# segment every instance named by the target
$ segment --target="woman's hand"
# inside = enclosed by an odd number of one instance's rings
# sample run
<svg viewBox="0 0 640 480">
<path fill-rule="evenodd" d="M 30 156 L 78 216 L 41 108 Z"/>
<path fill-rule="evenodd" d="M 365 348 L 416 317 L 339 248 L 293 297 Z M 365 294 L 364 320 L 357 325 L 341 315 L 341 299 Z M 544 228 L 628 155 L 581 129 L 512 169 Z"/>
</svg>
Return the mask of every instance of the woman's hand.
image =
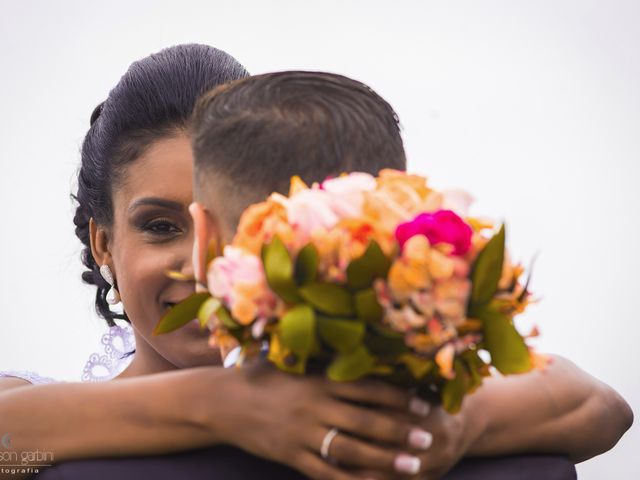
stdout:
<svg viewBox="0 0 640 480">
<path fill-rule="evenodd" d="M 421 457 L 422 468 L 421 474 L 413 478 L 424 480 L 429 480 L 441 478 L 446 473 L 466 454 L 470 446 L 476 437 L 479 430 L 476 424 L 476 418 L 472 418 L 468 415 L 468 411 L 464 409 L 455 414 L 449 414 L 440 406 L 433 406 L 429 415 L 420 422 L 419 426 L 433 435 L 433 444 L 427 453 Z"/>
<path fill-rule="evenodd" d="M 453 415 L 448 413 L 440 406 L 431 406 L 429 413 L 420 417 L 412 416 L 410 421 L 423 430 L 430 433 L 432 437 L 432 444 L 428 450 L 412 449 L 408 452 L 420 459 L 420 470 L 419 474 L 400 477 L 415 480 L 435 480 L 440 478 L 452 468 L 467 452 L 470 446 L 480 433 L 480 425 L 481 415 L 470 416 L 469 411 L 464 409 Z M 391 480 L 399 477 L 368 469 L 358 470 L 358 476 L 379 480 Z M 390 410 L 380 412 L 398 419 L 398 412 Z"/>
<path fill-rule="evenodd" d="M 229 443 L 256 455 L 288 465 L 314 479 L 350 480 L 367 478 L 361 470 L 366 469 L 395 478 L 400 474 L 414 474 L 420 471 L 420 458 L 411 452 L 425 451 L 431 444 L 431 435 L 419 426 L 420 415 L 428 412 L 428 404 L 411 396 L 408 392 L 378 381 L 336 382 L 317 376 L 298 376 L 281 372 L 265 362 L 256 362 L 228 372 L 234 377 L 224 384 L 229 392 L 222 405 L 210 405 L 210 411 L 225 416 L 214 420 L 216 441 L 223 443 Z M 337 428 L 339 432 L 330 444 L 329 453 L 330 461 L 321 458 L 320 452 L 323 439 L 332 428 Z"/>
<path fill-rule="evenodd" d="M 420 454 L 422 473 L 414 478 L 430 480 L 442 476 L 463 456 L 498 456 L 526 452 L 540 452 L 566 455 L 577 463 L 612 448 L 632 423 L 633 415 L 624 399 L 612 389 L 592 377 L 564 358 L 553 355 L 553 362 L 544 369 L 523 374 L 503 376 L 497 375 L 485 379 L 478 390 L 465 398 L 460 413 L 449 415 L 439 407 L 434 407 L 431 413 L 417 424 L 433 435 L 433 444 L 427 452 Z M 376 474 L 372 478 L 389 479 Z"/>
</svg>

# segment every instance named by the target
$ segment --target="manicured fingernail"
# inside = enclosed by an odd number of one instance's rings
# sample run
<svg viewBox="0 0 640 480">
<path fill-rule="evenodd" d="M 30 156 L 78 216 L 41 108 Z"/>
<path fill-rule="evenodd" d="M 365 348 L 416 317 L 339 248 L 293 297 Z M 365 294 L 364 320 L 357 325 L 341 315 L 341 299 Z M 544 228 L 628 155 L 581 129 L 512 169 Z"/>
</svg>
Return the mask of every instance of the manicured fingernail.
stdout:
<svg viewBox="0 0 640 480">
<path fill-rule="evenodd" d="M 396 457 L 394 464 L 394 468 L 401 473 L 412 474 L 416 474 L 420 471 L 421 462 L 419 458 L 406 454 L 401 454 Z"/>
<path fill-rule="evenodd" d="M 427 450 L 431 446 L 433 439 L 432 434 L 419 428 L 411 428 L 409 435 L 409 445 L 415 448 L 423 450 Z"/>
<path fill-rule="evenodd" d="M 428 415 L 430 411 L 430 404 L 421 399 L 417 397 L 414 397 L 410 400 L 409 407 L 410 412 L 419 416 L 423 416 L 423 417 Z"/>
</svg>

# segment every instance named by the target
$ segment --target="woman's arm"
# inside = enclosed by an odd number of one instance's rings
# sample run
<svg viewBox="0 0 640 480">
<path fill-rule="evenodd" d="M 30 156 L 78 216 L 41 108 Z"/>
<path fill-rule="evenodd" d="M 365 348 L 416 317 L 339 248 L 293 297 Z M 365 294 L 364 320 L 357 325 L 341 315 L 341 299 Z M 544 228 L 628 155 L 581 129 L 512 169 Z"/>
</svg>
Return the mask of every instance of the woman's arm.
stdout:
<svg viewBox="0 0 640 480">
<path fill-rule="evenodd" d="M 355 476 L 321 459 L 318 454 L 324 437 L 333 426 L 341 431 L 332 444 L 331 455 L 342 463 L 355 467 L 370 466 L 381 471 L 392 472 L 407 466 L 406 456 L 399 463 L 398 456 L 410 449 L 409 440 L 416 439 L 415 428 L 410 422 L 409 409 L 417 406 L 408 393 L 379 382 L 366 382 L 342 384 L 311 376 L 305 377 L 285 374 L 268 365 L 255 365 L 237 369 L 202 367 L 96 383 L 69 383 L 14 387 L 0 392 L 0 432 L 10 432 L 13 450 L 20 454 L 38 449 L 53 452 L 53 462 L 84 458 L 160 454 L 224 443 L 231 444 L 257 455 L 286 464 L 313 478 L 330 478 L 338 480 L 355 480 Z M 379 411 L 375 406 L 406 412 L 406 420 L 390 418 Z M 373 408 L 362 407 L 358 402 L 374 403 Z M 424 404 L 416 410 L 424 411 Z"/>
<path fill-rule="evenodd" d="M 32 385 L 27 380 L 17 377 L 13 377 L 7 376 L 9 377 L 0 377 L 0 395 L 4 391 L 21 386 L 27 386 Z"/>
<path fill-rule="evenodd" d="M 188 415 L 193 411 L 179 406 L 193 393 L 196 382 L 202 382 L 202 372 L 186 370 L 142 377 L 98 383 L 69 383 L 33 385 L 22 379 L 9 377 L 0 379 L 0 431 L 11 435 L 11 452 L 15 452 L 18 460 L 31 451 L 51 452 L 55 463 L 74 459 L 169 452 L 207 444 L 211 434 Z M 29 478 L 30 475 L 4 474 L 0 473 L 0 478 Z M 217 372 L 209 372 L 214 377 Z"/>
<path fill-rule="evenodd" d="M 532 372 L 528 374 L 491 378 L 476 394 L 471 396 L 464 408 L 466 416 L 479 417 L 485 415 L 479 434 L 467 453 L 471 455 L 487 455 L 526 452 L 538 452 L 567 454 L 576 464 L 611 449 L 633 422 L 633 414 L 628 404 L 615 390 L 591 376 L 566 359 L 554 355 L 552 364 L 545 370 Z"/>
<path fill-rule="evenodd" d="M 424 472 L 437 478 L 445 473 L 463 456 L 488 456 L 521 453 L 545 453 L 566 455 L 577 463 L 602 453 L 613 447 L 633 422 L 633 413 L 628 405 L 617 392 L 580 369 L 567 359 L 555 356 L 552 363 L 544 370 L 519 375 L 497 376 L 486 379 L 480 388 L 464 400 L 461 411 L 454 415 L 447 414 L 441 407 L 435 407 L 419 425 L 433 434 L 433 444 L 423 462 Z"/>
<path fill-rule="evenodd" d="M 1 381 L 5 388 L 0 392 L 0 431 L 11 433 L 12 449 L 18 452 L 40 449 L 53 452 L 55 462 L 81 458 L 162 453 L 206 445 L 212 441 L 211 433 L 192 416 L 193 410 L 183 403 L 189 398 L 194 398 L 197 386 L 203 384 L 204 369 L 192 369 L 98 383 L 67 383 L 27 386 L 23 380 L 7 378 Z M 220 369 L 206 369 L 206 375 L 214 378 L 225 372 Z M 212 401 L 220 392 L 207 392 Z"/>
</svg>

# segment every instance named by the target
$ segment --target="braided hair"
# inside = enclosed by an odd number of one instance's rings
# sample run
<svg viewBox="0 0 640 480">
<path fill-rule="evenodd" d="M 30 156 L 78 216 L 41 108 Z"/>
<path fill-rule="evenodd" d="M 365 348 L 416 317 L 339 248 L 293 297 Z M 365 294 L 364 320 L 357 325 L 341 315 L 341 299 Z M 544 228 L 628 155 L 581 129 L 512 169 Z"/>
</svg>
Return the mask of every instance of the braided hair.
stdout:
<svg viewBox="0 0 640 480">
<path fill-rule="evenodd" d="M 110 92 L 107 99 L 96 107 L 90 116 L 90 127 L 82 143 L 77 192 L 72 197 L 77 205 L 74 217 L 75 233 L 84 246 L 81 255 L 81 260 L 86 269 L 82 274 L 82 280 L 86 283 L 97 287 L 95 305 L 98 315 L 104 318 L 109 326 L 114 326 L 116 319 L 129 320 L 125 312 L 121 314 L 111 311 L 105 297 L 110 287 L 100 274 L 99 268 L 91 252 L 89 222 L 92 217 L 99 225 L 110 226 L 113 221 L 113 209 L 112 194 L 125 174 L 127 165 L 134 161 L 155 141 L 170 135 L 178 129 L 185 129 L 197 98 L 203 93 L 218 85 L 248 76 L 248 72 L 233 57 L 222 51 L 206 45 L 186 44 L 168 48 L 133 63 L 117 84 Z"/>
</svg>

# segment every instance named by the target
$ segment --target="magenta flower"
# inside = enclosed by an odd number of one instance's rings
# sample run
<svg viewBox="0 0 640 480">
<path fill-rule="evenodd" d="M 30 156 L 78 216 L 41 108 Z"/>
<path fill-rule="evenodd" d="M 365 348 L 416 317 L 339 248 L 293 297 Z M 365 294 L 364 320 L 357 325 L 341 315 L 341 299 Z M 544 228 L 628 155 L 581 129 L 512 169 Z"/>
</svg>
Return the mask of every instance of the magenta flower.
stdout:
<svg viewBox="0 0 640 480">
<path fill-rule="evenodd" d="M 422 213 L 415 217 L 412 221 L 400 224 L 396 229 L 395 236 L 401 247 L 403 247 L 404 243 L 412 237 L 418 235 L 425 235 L 431 244 L 447 243 L 454 246 L 453 255 L 461 256 L 467 253 L 471 246 L 472 229 L 464 220 L 451 210 L 440 210 L 434 213 Z"/>
</svg>

